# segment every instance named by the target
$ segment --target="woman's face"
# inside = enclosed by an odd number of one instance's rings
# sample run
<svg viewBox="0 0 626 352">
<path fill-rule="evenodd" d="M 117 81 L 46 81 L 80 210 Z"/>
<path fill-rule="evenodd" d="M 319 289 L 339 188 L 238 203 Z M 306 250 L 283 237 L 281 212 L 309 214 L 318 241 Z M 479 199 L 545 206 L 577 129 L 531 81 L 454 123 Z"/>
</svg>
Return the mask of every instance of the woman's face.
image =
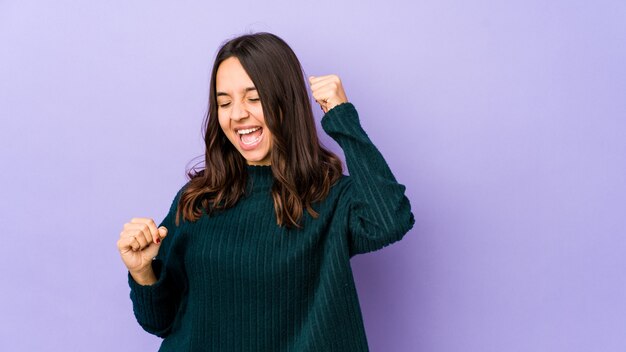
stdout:
<svg viewBox="0 0 626 352">
<path fill-rule="evenodd" d="M 216 73 L 216 89 L 218 109 L 218 117 L 219 123 L 225 135 L 250 165 L 270 165 L 271 133 L 265 124 L 262 106 L 257 90 L 252 81 L 236 57 L 231 57 L 221 62 Z"/>
</svg>

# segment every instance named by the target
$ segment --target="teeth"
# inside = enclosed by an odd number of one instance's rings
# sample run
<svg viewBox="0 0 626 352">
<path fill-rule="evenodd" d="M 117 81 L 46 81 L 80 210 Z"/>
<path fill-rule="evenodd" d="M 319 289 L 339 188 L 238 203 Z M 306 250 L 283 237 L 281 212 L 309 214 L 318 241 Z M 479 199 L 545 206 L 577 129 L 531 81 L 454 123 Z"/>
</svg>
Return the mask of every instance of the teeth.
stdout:
<svg viewBox="0 0 626 352">
<path fill-rule="evenodd" d="M 260 127 L 253 127 L 255 128 L 246 129 L 242 129 L 237 131 L 237 133 L 241 135 L 246 134 L 247 134 L 251 133 L 260 129 Z"/>
<path fill-rule="evenodd" d="M 253 140 L 248 142 L 241 141 L 245 144 L 248 145 L 250 145 L 256 143 L 260 138 L 261 137 L 258 137 Z"/>
</svg>

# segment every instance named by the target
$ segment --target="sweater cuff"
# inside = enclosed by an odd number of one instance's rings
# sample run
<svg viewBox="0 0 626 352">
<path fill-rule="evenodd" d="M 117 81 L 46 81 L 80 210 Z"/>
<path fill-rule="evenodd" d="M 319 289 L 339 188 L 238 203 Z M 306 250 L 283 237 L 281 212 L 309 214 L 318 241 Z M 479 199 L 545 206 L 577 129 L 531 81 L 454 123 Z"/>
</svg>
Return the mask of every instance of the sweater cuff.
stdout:
<svg viewBox="0 0 626 352">
<path fill-rule="evenodd" d="M 157 277 L 157 281 L 150 285 L 141 285 L 137 283 L 128 271 L 128 283 L 131 290 L 131 299 L 135 302 L 153 302 L 159 295 L 160 288 L 163 286 L 164 276 L 162 273 L 162 261 L 159 259 L 154 259 L 151 264 L 156 277 Z"/>
<path fill-rule="evenodd" d="M 357 111 L 353 104 L 349 102 L 345 102 L 335 106 L 331 109 L 322 117 L 321 124 L 323 128 L 327 133 L 331 133 L 334 131 L 340 131 L 342 128 L 342 122 L 347 122 L 340 120 L 350 119 L 354 120 L 353 123 L 356 122 L 359 126 L 359 120 Z"/>
<path fill-rule="evenodd" d="M 321 121 L 322 128 L 330 136 L 343 148 L 345 153 L 346 144 L 349 141 L 354 141 L 358 143 L 372 144 L 367 134 L 363 129 L 361 125 L 358 113 L 353 104 L 349 102 L 345 102 L 334 107 L 325 114 Z M 347 154 L 345 158 L 349 158 Z"/>
</svg>

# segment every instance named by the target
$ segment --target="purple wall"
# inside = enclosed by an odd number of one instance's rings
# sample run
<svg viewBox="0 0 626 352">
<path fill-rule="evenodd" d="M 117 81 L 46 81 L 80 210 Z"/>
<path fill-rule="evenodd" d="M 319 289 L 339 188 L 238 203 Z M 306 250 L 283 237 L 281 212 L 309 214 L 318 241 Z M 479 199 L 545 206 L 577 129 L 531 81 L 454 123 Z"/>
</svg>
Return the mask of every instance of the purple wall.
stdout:
<svg viewBox="0 0 626 352">
<path fill-rule="evenodd" d="M 200 129 L 207 98 L 209 69 L 219 44 L 225 39 L 250 30 L 274 32 L 291 44 L 309 74 L 339 73 L 368 133 L 408 191 L 417 223 L 404 240 L 378 252 L 355 257 L 352 262 L 372 351 L 623 351 L 626 347 L 626 163 L 626 1 L 444 1 L 404 2 L 321 1 L 298 5 L 291 1 L 183 2 L 145 1 L 0 1 L 0 151 L 2 170 L 0 270 L 0 351 L 155 351 L 161 340 L 144 332 L 134 320 L 124 268 L 115 246 L 122 224 L 135 215 L 162 219 L 176 190 L 185 182 L 184 167 L 202 152 Z"/>
</svg>

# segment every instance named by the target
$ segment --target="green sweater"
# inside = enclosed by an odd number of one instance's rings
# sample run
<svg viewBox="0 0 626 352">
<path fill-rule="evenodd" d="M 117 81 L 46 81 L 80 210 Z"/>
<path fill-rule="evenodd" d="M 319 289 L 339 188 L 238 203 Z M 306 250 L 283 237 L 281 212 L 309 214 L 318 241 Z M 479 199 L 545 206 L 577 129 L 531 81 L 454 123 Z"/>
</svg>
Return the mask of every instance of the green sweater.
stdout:
<svg viewBox="0 0 626 352">
<path fill-rule="evenodd" d="M 270 190 L 273 180 L 270 166 L 246 166 L 249 174 L 248 194 L 232 208 L 209 216 L 205 215 L 195 222 L 181 222 L 178 228 L 174 223 L 176 206 L 184 186 L 175 197 L 169 212 L 160 225 L 167 227 L 169 231 L 152 265 L 159 281 L 152 285 L 140 286 L 128 275 L 134 313 L 140 325 L 148 332 L 164 338 L 159 351 L 294 351 L 369 351 L 363 321 L 350 263 L 351 256 L 376 250 L 401 239 L 413 227 L 414 219 L 403 185 L 397 183 L 386 162 L 361 127 L 356 109 L 350 102 L 333 107 L 322 119 L 322 127 L 343 149 L 350 176 L 343 176 L 332 188 L 326 199 L 315 206 L 320 216 L 315 220 L 305 212 L 303 216 L 303 229 L 299 230 L 277 226 Z"/>
</svg>

